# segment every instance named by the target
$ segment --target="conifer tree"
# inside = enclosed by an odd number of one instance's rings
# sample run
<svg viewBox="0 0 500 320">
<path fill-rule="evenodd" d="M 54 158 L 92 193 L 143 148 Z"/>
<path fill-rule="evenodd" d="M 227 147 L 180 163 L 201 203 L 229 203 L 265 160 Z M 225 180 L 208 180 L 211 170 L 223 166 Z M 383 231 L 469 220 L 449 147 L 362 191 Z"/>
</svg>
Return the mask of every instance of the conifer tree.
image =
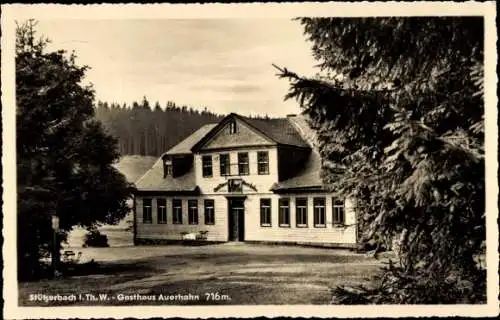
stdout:
<svg viewBox="0 0 500 320">
<path fill-rule="evenodd" d="M 316 77 L 307 79 L 279 66 L 279 75 L 292 83 L 287 97 L 297 99 L 318 135 L 320 152 L 323 159 L 323 179 L 333 191 L 343 195 L 353 195 L 358 199 L 361 212 L 359 224 L 363 242 L 387 246 L 388 239 L 400 237 L 399 261 L 385 270 L 383 280 L 376 289 L 363 289 L 359 295 L 346 287 L 336 288 L 338 303 L 444 303 L 485 302 L 485 274 L 473 260 L 484 253 L 485 227 L 484 110 L 483 97 L 483 20 L 475 17 L 424 17 L 418 18 L 306 18 L 300 19 L 320 69 Z"/>
<path fill-rule="evenodd" d="M 117 158 L 116 140 L 105 132 L 99 122 L 93 119 L 94 111 L 93 104 L 94 94 L 91 87 L 83 86 L 81 82 L 88 67 L 76 66 L 74 53 L 67 57 L 64 51 L 47 52 L 47 40 L 37 38 L 35 30 L 36 21 L 30 20 L 16 28 L 16 89 L 17 167 L 18 196 L 17 229 L 18 277 L 24 279 L 39 276 L 41 256 L 49 254 L 52 243 L 51 215 L 58 215 L 60 223 L 59 243 L 75 225 L 91 228 L 100 223 L 116 223 L 125 216 L 129 209 L 126 202 L 131 190 L 125 179 L 112 165 Z M 105 102 L 100 108 L 109 110 Z"/>
</svg>

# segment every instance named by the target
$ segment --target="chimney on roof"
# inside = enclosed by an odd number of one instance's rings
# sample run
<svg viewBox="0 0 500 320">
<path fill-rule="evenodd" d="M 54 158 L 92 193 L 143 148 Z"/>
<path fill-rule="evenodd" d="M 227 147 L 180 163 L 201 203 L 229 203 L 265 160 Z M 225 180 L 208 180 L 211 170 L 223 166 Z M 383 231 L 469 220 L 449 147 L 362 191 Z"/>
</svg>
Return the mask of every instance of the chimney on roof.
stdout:
<svg viewBox="0 0 500 320">
<path fill-rule="evenodd" d="M 288 118 L 292 118 L 298 116 L 295 114 L 287 114 L 286 117 Z"/>
</svg>

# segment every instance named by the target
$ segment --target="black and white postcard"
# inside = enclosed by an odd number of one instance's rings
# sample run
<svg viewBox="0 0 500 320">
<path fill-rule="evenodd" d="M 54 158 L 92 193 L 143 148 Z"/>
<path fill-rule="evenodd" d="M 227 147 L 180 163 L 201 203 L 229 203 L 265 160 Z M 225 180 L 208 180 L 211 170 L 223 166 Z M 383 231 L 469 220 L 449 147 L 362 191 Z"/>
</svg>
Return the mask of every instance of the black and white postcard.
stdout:
<svg viewBox="0 0 500 320">
<path fill-rule="evenodd" d="M 498 226 L 497 139 L 496 10 L 494 2 L 384 2 L 306 3 L 67 5 L 2 5 L 2 117 L 4 318 L 181 317 L 189 318 L 275 316 L 328 317 L 422 316 L 493 316 L 498 314 Z"/>
</svg>

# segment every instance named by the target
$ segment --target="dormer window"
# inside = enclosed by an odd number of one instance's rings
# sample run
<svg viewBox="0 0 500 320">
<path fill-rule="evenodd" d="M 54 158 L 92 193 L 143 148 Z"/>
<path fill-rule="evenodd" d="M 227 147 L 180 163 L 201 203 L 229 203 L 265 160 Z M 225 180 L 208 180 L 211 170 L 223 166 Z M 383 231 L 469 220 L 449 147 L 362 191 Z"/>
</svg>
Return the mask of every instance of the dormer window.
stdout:
<svg viewBox="0 0 500 320">
<path fill-rule="evenodd" d="M 173 176 L 173 171 L 172 160 L 165 160 L 164 163 L 164 177 L 171 176 Z"/>
<path fill-rule="evenodd" d="M 237 133 L 237 127 L 236 122 L 233 118 L 231 121 L 230 119 L 229 126 L 229 134 L 233 134 Z"/>
</svg>

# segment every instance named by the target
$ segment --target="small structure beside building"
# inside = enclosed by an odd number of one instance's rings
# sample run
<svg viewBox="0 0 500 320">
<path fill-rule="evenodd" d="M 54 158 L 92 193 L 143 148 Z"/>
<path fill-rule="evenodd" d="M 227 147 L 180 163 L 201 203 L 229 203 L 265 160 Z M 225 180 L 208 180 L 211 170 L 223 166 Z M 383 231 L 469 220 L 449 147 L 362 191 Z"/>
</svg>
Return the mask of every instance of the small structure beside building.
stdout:
<svg viewBox="0 0 500 320">
<path fill-rule="evenodd" d="M 257 119 L 245 117 L 232 113 L 216 124 L 205 125 L 162 155 L 149 171 L 136 182 L 136 191 L 134 197 L 134 243 L 161 243 L 193 238 L 216 242 L 238 241 L 286 243 L 348 247 L 355 247 L 357 243 L 356 216 L 355 200 L 337 198 L 325 190 L 320 178 L 321 159 L 314 145 L 314 135 L 303 116 L 290 116 L 278 119 Z"/>
</svg>

